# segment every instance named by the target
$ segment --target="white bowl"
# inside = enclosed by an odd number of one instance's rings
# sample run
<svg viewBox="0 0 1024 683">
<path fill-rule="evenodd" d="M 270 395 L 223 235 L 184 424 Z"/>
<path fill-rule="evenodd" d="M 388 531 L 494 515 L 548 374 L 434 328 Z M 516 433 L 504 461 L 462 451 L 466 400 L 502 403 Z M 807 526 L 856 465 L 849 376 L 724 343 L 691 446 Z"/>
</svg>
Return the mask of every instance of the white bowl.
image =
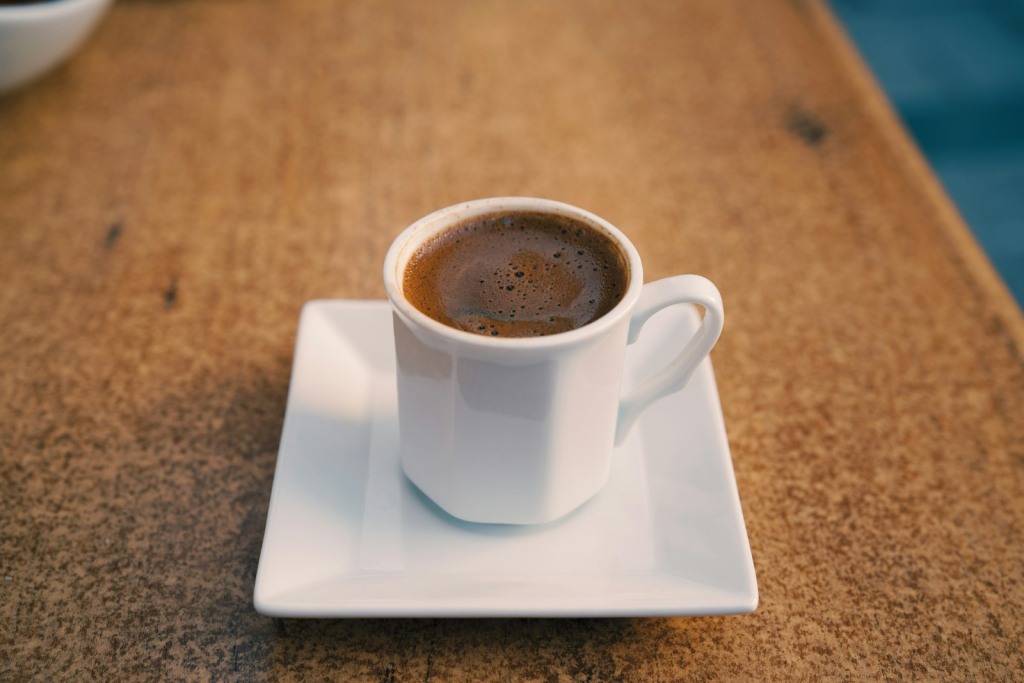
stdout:
<svg viewBox="0 0 1024 683">
<path fill-rule="evenodd" d="M 50 0 L 43 2 L 14 5 L 0 5 L 0 93 L 11 90 L 36 78 L 61 62 L 78 48 L 108 8 L 112 0 Z"/>
</svg>

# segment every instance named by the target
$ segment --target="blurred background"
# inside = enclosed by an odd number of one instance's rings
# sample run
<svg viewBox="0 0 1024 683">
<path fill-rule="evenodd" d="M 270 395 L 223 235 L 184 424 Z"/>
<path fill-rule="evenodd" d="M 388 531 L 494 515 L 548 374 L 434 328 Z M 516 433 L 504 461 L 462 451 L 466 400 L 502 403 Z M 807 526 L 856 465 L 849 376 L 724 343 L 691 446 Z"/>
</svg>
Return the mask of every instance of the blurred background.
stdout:
<svg viewBox="0 0 1024 683">
<path fill-rule="evenodd" d="M 1020 304 L 1024 304 L 1024 0 L 830 0 L 836 12 L 984 249 Z"/>
</svg>

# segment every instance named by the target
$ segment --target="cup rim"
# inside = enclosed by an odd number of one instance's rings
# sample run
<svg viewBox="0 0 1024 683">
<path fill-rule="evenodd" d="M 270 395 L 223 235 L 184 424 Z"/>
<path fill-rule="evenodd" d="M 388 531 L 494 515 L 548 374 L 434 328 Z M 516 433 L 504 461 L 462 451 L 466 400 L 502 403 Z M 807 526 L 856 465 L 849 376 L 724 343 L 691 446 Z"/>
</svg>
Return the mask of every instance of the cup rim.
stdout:
<svg viewBox="0 0 1024 683">
<path fill-rule="evenodd" d="M 500 349 L 544 349 L 575 344 L 601 335 L 631 311 L 639 297 L 643 282 L 643 272 L 639 253 L 626 236 L 612 224 L 588 211 L 566 203 L 548 199 L 510 196 L 479 199 L 460 203 L 436 211 L 414 222 L 395 238 L 386 255 L 383 270 L 385 289 L 394 310 L 409 323 L 453 342 L 483 348 Z M 629 268 L 629 284 L 623 297 L 614 307 L 602 316 L 576 329 L 541 337 L 487 337 L 448 326 L 426 315 L 414 306 L 403 296 L 401 271 L 409 259 L 404 258 L 431 236 L 468 218 L 497 211 L 538 211 L 579 219 L 610 237 L 625 257 Z"/>
</svg>

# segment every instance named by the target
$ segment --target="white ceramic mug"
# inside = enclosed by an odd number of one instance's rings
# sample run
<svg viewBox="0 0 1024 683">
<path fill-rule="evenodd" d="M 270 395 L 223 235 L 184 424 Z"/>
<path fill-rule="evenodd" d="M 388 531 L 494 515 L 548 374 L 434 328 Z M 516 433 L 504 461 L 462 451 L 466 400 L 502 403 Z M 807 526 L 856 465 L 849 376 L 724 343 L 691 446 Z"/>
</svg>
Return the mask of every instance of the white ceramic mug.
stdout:
<svg viewBox="0 0 1024 683">
<path fill-rule="evenodd" d="M 574 206 L 545 199 L 508 197 L 472 201 L 442 209 L 413 223 L 392 243 L 384 263 L 384 280 L 394 319 L 402 466 L 408 478 L 450 515 L 472 522 L 527 524 L 548 522 L 567 514 L 600 491 L 608 477 L 614 445 L 620 445 L 643 410 L 659 398 L 683 388 L 717 341 L 723 327 L 724 312 L 719 291 L 708 279 L 695 275 L 679 275 L 644 285 L 640 255 L 623 233 L 603 219 Z M 403 296 L 403 273 L 411 257 L 428 238 L 474 216 L 506 211 L 540 212 L 571 217 L 609 237 L 620 250 L 629 268 L 629 284 L 623 299 L 607 314 L 575 330 L 544 337 L 516 338 L 487 337 L 449 327 L 423 314 Z M 681 353 L 666 367 L 621 399 L 620 388 L 626 347 L 637 339 L 643 325 L 656 311 L 678 303 L 697 303 L 706 309 L 703 322 L 691 340 L 680 339 Z"/>
</svg>

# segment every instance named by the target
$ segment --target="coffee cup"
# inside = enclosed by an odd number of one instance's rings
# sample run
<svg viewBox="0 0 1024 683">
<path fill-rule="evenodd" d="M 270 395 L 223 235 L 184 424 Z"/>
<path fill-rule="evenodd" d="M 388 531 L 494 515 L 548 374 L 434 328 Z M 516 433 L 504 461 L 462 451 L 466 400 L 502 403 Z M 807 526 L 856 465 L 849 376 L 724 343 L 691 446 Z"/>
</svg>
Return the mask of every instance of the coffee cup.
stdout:
<svg viewBox="0 0 1024 683">
<path fill-rule="evenodd" d="M 657 399 L 683 389 L 720 336 L 725 318 L 720 293 L 710 281 L 698 275 L 680 275 L 644 284 L 641 258 L 623 232 L 592 213 L 564 203 L 538 198 L 501 197 L 471 201 L 442 209 L 411 224 L 392 243 L 384 263 L 384 282 L 393 313 L 402 468 L 409 479 L 428 497 L 452 516 L 475 523 L 538 524 L 561 518 L 593 497 L 606 483 L 615 447 L 622 444 L 641 413 Z M 536 223 L 546 217 L 559 225 L 571 224 L 611 247 L 623 274 L 621 286 L 605 284 L 611 302 L 593 318 L 556 333 L 538 323 L 535 336 L 499 336 L 496 331 L 531 327 L 511 323 L 507 312 L 472 311 L 471 324 L 434 314 L 433 306 L 414 299 L 410 274 L 425 251 L 457 229 L 509 223 L 521 215 Z M 651 316 L 666 307 L 686 303 L 704 307 L 704 320 L 692 338 L 679 340 L 680 352 L 672 362 L 624 396 L 620 395 L 625 354 Z M 585 273 L 582 262 L 572 265 L 556 250 L 551 263 L 540 268 Z M 527 281 L 519 265 L 528 255 L 509 260 L 514 284 Z M 562 311 L 563 317 L 534 318 L 549 326 L 572 316 Z M 460 253 L 445 254 L 440 263 L 457 261 Z M 484 239 L 501 240 L 503 235 L 486 233 Z M 434 278 L 447 287 L 443 274 Z"/>
</svg>

